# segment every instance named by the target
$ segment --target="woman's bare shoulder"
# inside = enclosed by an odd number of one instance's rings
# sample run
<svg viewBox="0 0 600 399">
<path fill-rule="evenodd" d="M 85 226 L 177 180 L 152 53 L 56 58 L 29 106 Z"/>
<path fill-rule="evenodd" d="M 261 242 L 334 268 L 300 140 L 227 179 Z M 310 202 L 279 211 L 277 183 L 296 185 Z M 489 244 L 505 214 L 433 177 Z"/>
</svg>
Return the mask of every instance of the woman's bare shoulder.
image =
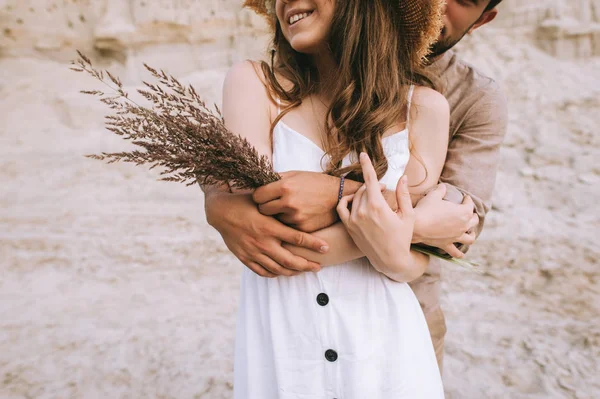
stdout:
<svg viewBox="0 0 600 399">
<path fill-rule="evenodd" d="M 271 72 L 263 70 L 263 64 L 257 61 L 246 60 L 238 63 L 232 66 L 225 77 L 224 90 L 224 99 L 227 94 L 245 95 L 251 92 L 255 100 L 272 107 L 277 107 L 276 95 L 273 89 L 271 81 L 265 74 Z M 285 90 L 291 89 L 292 83 L 280 74 L 275 72 L 275 82 Z"/>
<path fill-rule="evenodd" d="M 246 138 L 262 155 L 270 156 L 271 152 L 269 131 L 271 122 L 270 100 L 262 78 L 260 65 L 249 61 L 244 61 L 232 66 L 226 76 L 223 89 L 222 113 L 228 128 L 234 133 Z"/>
<path fill-rule="evenodd" d="M 266 80 L 260 64 L 255 61 L 246 60 L 233 65 L 226 74 L 224 86 L 224 90 L 235 89 L 238 93 L 245 89 L 250 89 L 256 95 L 266 90 Z"/>
<path fill-rule="evenodd" d="M 428 112 L 449 113 L 449 106 L 448 102 L 444 96 L 440 93 L 432 88 L 421 86 L 417 86 L 414 91 L 412 103 L 418 109 L 420 108 Z"/>
<path fill-rule="evenodd" d="M 445 97 L 440 93 L 431 88 L 419 86 L 415 88 L 410 112 L 411 116 L 411 124 L 414 134 L 417 129 L 419 133 L 430 135 L 447 135 L 449 130 L 450 109 L 449 104 Z M 437 129 L 430 129 L 435 126 Z"/>
<path fill-rule="evenodd" d="M 410 130 L 413 145 L 418 149 L 422 151 L 432 151 L 436 152 L 438 147 L 447 149 L 447 145 L 449 137 L 450 113 L 450 108 L 447 100 L 442 94 L 430 88 L 424 87 L 416 87 L 413 95 L 413 99 L 410 114 L 411 115 Z"/>
<path fill-rule="evenodd" d="M 424 87 L 418 87 L 414 90 L 412 105 L 410 112 L 411 118 L 409 126 L 412 147 L 411 156 L 405 172 L 409 175 L 409 180 L 419 183 L 410 190 L 414 194 L 422 194 L 437 184 L 442 170 L 448 149 L 449 131 L 449 105 L 443 95 L 430 88 Z"/>
</svg>

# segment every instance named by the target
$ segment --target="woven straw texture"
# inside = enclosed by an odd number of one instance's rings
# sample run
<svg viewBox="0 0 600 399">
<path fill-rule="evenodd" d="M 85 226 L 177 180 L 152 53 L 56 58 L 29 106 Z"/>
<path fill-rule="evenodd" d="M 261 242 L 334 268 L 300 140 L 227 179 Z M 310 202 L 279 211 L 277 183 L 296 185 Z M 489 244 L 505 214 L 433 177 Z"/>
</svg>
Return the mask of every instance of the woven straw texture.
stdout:
<svg viewBox="0 0 600 399">
<path fill-rule="evenodd" d="M 445 0 L 397 0 L 399 13 L 403 22 L 406 39 L 405 43 L 409 54 L 411 54 L 415 65 L 422 63 L 429 52 L 430 47 L 438 38 L 443 25 L 442 18 Z M 266 17 L 270 23 L 271 27 L 275 26 L 276 18 L 274 10 L 275 0 L 245 0 L 244 5 L 257 13 Z"/>
</svg>

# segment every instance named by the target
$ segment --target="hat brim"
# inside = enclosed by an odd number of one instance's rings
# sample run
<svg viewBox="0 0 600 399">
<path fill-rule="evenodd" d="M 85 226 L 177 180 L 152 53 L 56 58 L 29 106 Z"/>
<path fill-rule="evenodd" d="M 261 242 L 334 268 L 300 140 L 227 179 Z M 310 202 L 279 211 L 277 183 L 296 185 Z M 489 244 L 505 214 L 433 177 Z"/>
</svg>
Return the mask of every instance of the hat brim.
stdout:
<svg viewBox="0 0 600 399">
<path fill-rule="evenodd" d="M 413 59 L 412 60 L 415 65 L 420 65 L 424 63 L 430 51 L 431 47 L 438 39 L 443 26 L 443 16 L 445 0 L 398 0 L 399 4 L 399 12 L 403 22 L 406 39 L 406 46 Z M 244 0 L 244 7 L 248 8 L 260 15 L 266 18 L 270 26 L 274 29 L 276 25 L 276 18 L 271 3 L 275 0 Z"/>
</svg>

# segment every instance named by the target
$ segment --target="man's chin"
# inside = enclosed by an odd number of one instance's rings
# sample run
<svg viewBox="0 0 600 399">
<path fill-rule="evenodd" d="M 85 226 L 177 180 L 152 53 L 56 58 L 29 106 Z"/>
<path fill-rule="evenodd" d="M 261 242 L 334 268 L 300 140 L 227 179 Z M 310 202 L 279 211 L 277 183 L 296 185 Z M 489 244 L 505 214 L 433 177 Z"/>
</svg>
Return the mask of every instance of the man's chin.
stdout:
<svg viewBox="0 0 600 399">
<path fill-rule="evenodd" d="M 447 39 L 442 39 L 433 45 L 429 54 L 428 58 L 433 59 L 442 55 L 454 47 L 460 40 L 455 41 L 451 41 Z"/>
<path fill-rule="evenodd" d="M 471 28 L 466 31 L 457 39 L 453 39 L 452 37 L 448 37 L 446 34 L 447 32 L 445 27 L 441 33 L 440 38 L 432 47 L 430 54 L 428 57 L 430 59 L 434 59 L 442 55 L 457 45 L 469 31 Z"/>
<path fill-rule="evenodd" d="M 452 42 L 449 38 L 445 37 L 444 31 L 442 31 L 437 41 L 432 45 L 430 53 L 428 57 L 431 58 L 435 58 L 443 54 L 456 44 Z"/>
<path fill-rule="evenodd" d="M 428 56 L 429 59 L 434 59 L 442 55 L 446 52 L 451 49 L 451 47 L 443 46 L 433 46 Z"/>
</svg>

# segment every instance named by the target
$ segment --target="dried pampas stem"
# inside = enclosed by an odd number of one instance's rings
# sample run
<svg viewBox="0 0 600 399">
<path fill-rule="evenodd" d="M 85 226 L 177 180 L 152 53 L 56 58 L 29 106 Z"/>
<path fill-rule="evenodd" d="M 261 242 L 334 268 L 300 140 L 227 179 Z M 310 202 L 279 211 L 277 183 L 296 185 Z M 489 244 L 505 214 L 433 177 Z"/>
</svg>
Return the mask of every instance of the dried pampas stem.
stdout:
<svg viewBox="0 0 600 399">
<path fill-rule="evenodd" d="M 72 62 L 71 69 L 77 72 L 85 72 L 100 81 L 110 89 L 110 95 L 98 90 L 83 90 L 84 94 L 97 96 L 116 114 L 106 116 L 107 129 L 143 149 L 124 152 L 95 154 L 88 157 L 109 162 L 129 162 L 137 165 L 148 164 L 151 168 L 162 167 L 161 180 L 204 185 L 221 184 L 226 183 L 237 189 L 253 189 L 280 179 L 267 157 L 259 155 L 255 148 L 244 138 L 229 131 L 225 126 L 220 110 L 215 106 L 216 113 L 210 110 L 192 86 L 185 86 L 172 76 L 144 64 L 158 84 L 144 82 L 146 89 L 137 91 L 152 104 L 152 109 L 142 106 L 130 99 L 120 79 L 107 71 L 99 71 L 94 68 L 90 59 L 78 51 L 79 58 Z"/>
<path fill-rule="evenodd" d="M 111 96 L 99 90 L 83 90 L 82 93 L 99 97 L 116 114 L 106 116 L 107 129 L 143 149 L 126 152 L 93 154 L 87 157 L 112 163 L 127 162 L 139 165 L 149 164 L 151 168 L 162 167 L 161 180 L 184 183 L 189 186 L 194 184 L 209 185 L 227 184 L 236 189 L 254 189 L 281 179 L 266 156 L 259 155 L 255 148 L 243 137 L 233 134 L 226 128 L 220 110 L 215 105 L 216 113 L 208 109 L 192 86 L 185 86 L 172 76 L 144 64 L 146 68 L 159 83 L 155 84 L 143 82 L 147 89 L 137 91 L 153 104 L 152 108 L 141 106 L 129 97 L 120 79 L 106 71 L 99 71 L 94 68 L 90 59 L 78 51 L 79 59 L 72 62 L 71 69 L 77 72 L 86 72 L 107 86 L 115 95 Z M 478 265 L 472 262 L 453 258 L 437 249 L 421 245 L 411 245 L 413 250 L 454 263 L 471 270 L 478 270 Z"/>
</svg>

